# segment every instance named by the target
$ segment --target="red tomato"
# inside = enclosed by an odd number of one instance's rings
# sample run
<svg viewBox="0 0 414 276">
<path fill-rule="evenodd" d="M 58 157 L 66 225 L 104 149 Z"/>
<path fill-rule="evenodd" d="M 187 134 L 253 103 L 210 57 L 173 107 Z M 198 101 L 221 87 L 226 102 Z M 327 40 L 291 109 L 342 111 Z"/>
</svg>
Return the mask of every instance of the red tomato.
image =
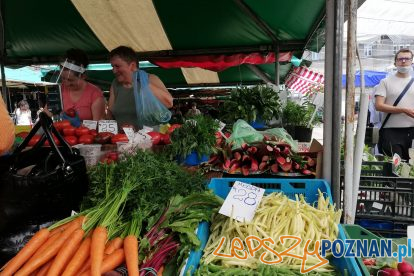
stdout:
<svg viewBox="0 0 414 276">
<path fill-rule="evenodd" d="M 100 159 L 100 162 L 104 164 L 110 164 L 115 162 L 114 160 L 106 157 L 104 157 Z"/>
<path fill-rule="evenodd" d="M 172 125 L 168 128 L 167 133 L 170 134 L 176 129 L 181 127 L 181 125 L 179 124 L 174 124 Z"/>
<path fill-rule="evenodd" d="M 72 126 L 69 120 L 64 120 L 60 121 L 60 123 L 63 129 L 69 127 L 71 127 Z"/>
<path fill-rule="evenodd" d="M 111 159 L 115 161 L 117 161 L 119 157 L 118 152 L 114 151 L 112 151 L 107 153 L 106 152 L 105 157 Z"/>
<path fill-rule="evenodd" d="M 160 144 L 161 140 L 161 136 L 162 134 L 158 132 L 151 131 L 151 132 L 146 133 L 151 136 L 151 138 L 153 145 L 157 145 Z"/>
<path fill-rule="evenodd" d="M 72 126 L 68 126 L 64 128 L 63 129 L 63 135 L 66 136 L 74 136 L 75 134 L 75 132 L 76 128 Z"/>
<path fill-rule="evenodd" d="M 164 143 L 166 145 L 171 144 L 170 135 L 168 134 L 160 134 L 162 135 L 161 138 L 162 143 Z"/>
<path fill-rule="evenodd" d="M 75 128 L 75 132 L 76 136 L 80 137 L 84 135 L 88 135 L 89 133 L 89 129 L 85 127 L 81 127 L 83 126 L 80 127 L 76 129 Z"/>
<path fill-rule="evenodd" d="M 62 125 L 60 121 L 56 121 L 58 122 L 54 122 L 53 125 L 59 132 L 63 129 Z"/>
<path fill-rule="evenodd" d="M 40 141 L 41 135 L 35 134 L 30 140 L 28 144 L 28 146 L 33 146 L 35 145 Z"/>
<path fill-rule="evenodd" d="M 53 135 L 52 134 L 53 138 L 53 139 L 56 145 L 59 146 L 60 144 L 60 140 L 59 142 L 58 138 Z M 49 147 L 50 145 L 49 140 L 48 142 L 47 138 L 44 144 L 44 146 Z"/>
<path fill-rule="evenodd" d="M 97 130 L 93 129 L 90 129 L 89 132 L 89 134 L 95 137 L 96 137 L 98 133 Z"/>
<path fill-rule="evenodd" d="M 72 108 L 68 109 L 64 112 L 70 117 L 75 117 L 76 115 L 76 110 Z"/>
<path fill-rule="evenodd" d="M 118 142 L 129 142 L 129 140 L 127 136 L 125 135 L 127 134 L 117 134 L 113 136 L 112 135 L 111 142 L 112 144 L 116 144 Z"/>
<path fill-rule="evenodd" d="M 83 144 L 92 144 L 94 140 L 94 137 L 92 135 L 86 134 L 81 136 L 80 136 L 78 140 L 78 143 Z"/>
<path fill-rule="evenodd" d="M 77 144 L 78 142 L 78 138 L 75 136 L 64 136 L 64 138 L 68 144 L 72 146 Z"/>
</svg>

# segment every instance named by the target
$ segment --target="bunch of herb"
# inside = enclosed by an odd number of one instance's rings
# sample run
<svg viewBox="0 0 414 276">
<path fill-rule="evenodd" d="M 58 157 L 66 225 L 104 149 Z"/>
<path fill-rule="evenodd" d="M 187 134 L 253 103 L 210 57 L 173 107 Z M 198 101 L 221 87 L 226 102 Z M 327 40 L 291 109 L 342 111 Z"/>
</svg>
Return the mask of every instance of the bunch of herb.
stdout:
<svg viewBox="0 0 414 276">
<path fill-rule="evenodd" d="M 312 117 L 315 110 L 315 106 L 311 103 L 309 101 L 305 101 L 303 104 L 299 104 L 293 101 L 288 100 L 282 112 L 282 118 L 284 126 L 307 126 Z M 311 124 L 311 127 L 319 121 L 316 117 Z"/>
<path fill-rule="evenodd" d="M 84 198 L 81 209 L 85 210 L 99 204 L 103 199 L 109 197 L 113 191 L 122 191 L 122 184 L 126 179 L 131 182 L 133 188 L 129 194 L 125 205 L 123 214 L 125 218 L 130 218 L 134 212 L 139 212 L 142 220 L 140 224 L 148 230 L 159 218 L 172 196 L 178 195 L 185 196 L 205 190 L 205 180 L 199 172 L 190 173 L 174 162 L 172 162 L 165 156 L 145 151 L 138 151 L 135 155 L 126 157 L 125 159 L 115 164 L 108 165 L 104 164 L 99 164 L 90 170 L 90 188 L 88 193 Z"/>
<path fill-rule="evenodd" d="M 274 91 L 273 88 L 263 85 L 252 87 L 239 87 L 231 91 L 230 98 L 224 101 L 224 108 L 222 120 L 228 123 L 232 123 L 240 119 L 242 119 L 250 123 L 259 119 L 268 122 L 274 118 L 278 119 L 281 113 L 281 104 L 278 92 Z"/>
<path fill-rule="evenodd" d="M 216 141 L 215 134 L 218 130 L 219 126 L 218 122 L 210 117 L 205 115 L 197 115 L 188 120 L 179 128 L 175 129 L 170 136 L 171 144 L 167 150 L 169 153 L 171 159 L 178 157 L 183 158 L 195 151 L 198 153 L 199 157 L 203 155 L 209 155 L 213 152 Z"/>
</svg>

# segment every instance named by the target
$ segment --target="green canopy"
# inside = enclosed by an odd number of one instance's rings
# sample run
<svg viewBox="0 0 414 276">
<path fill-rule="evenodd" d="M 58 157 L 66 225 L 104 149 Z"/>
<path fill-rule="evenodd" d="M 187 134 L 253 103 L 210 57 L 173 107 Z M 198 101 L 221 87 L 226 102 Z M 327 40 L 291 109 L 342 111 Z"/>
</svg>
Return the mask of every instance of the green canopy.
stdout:
<svg viewBox="0 0 414 276">
<path fill-rule="evenodd" d="M 137 52 L 139 59 L 152 61 L 158 58 L 172 57 L 178 59 L 189 56 L 228 55 L 242 53 L 260 53 L 265 55 L 271 51 L 290 52 L 300 58 L 304 50 L 319 51 L 324 44 L 324 36 L 325 0 L 297 0 L 293 1 L 281 0 L 178 0 L 174 1 L 154 0 L 152 2 L 172 49 L 159 50 L 145 49 Z M 101 41 L 75 6 L 70 0 L 44 0 L 40 1 L 20 0 L 5 0 L 1 3 L 3 8 L 6 55 L 5 64 L 9 66 L 39 64 L 56 64 L 68 48 L 79 48 L 86 51 L 92 62 L 108 62 L 108 50 Z M 226 69 L 218 73 L 220 84 L 230 84 L 256 82 L 264 82 L 244 64 Z M 149 68 L 150 72 L 156 74 L 170 87 L 188 86 L 179 68 L 173 69 Z M 108 85 L 113 77 L 110 71 L 92 71 L 88 75 L 97 82 Z M 274 81 L 275 64 L 256 65 Z M 281 82 L 292 67 L 289 62 L 284 62 L 280 69 Z M 96 0 L 96 6 L 101 2 Z M 136 25 L 137 29 L 144 27 Z M 93 10 L 87 11 L 93 14 Z"/>
</svg>

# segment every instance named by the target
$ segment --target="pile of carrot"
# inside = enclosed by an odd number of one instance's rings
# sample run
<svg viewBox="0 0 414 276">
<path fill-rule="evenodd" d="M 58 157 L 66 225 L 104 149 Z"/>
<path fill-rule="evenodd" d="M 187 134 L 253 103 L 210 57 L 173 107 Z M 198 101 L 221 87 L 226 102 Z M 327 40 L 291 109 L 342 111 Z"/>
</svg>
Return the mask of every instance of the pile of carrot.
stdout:
<svg viewBox="0 0 414 276">
<path fill-rule="evenodd" d="M 132 235 L 128 236 L 124 241 L 120 236 L 107 241 L 107 229 L 103 227 L 96 227 L 90 234 L 86 234 L 82 228 L 82 224 L 85 219 L 84 215 L 79 217 L 53 230 L 46 228 L 39 230 L 19 253 L 5 265 L 0 273 L 1 276 L 5 276 L 14 275 L 18 276 L 29 275 L 45 275 L 49 276 L 58 275 L 68 276 L 73 275 L 100 275 L 114 269 L 124 263 L 126 256 L 135 256 L 135 258 L 128 257 L 127 267 L 130 275 L 138 275 L 138 242 L 136 237 Z"/>
</svg>

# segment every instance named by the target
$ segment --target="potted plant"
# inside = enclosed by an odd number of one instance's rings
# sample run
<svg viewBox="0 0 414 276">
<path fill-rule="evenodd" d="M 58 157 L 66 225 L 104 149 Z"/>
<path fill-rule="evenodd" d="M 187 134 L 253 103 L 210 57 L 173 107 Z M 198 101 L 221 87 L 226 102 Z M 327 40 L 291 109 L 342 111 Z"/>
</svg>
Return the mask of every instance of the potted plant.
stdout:
<svg viewBox="0 0 414 276">
<path fill-rule="evenodd" d="M 216 141 L 215 133 L 218 131 L 219 126 L 219 122 L 206 115 L 196 115 L 191 118 L 191 120 L 186 120 L 182 126 L 176 129 L 170 134 L 171 144 L 168 149 L 171 158 L 177 158 L 178 160 L 186 165 L 193 166 L 197 165 L 202 162 L 207 161 L 211 153 L 213 152 Z"/>
<path fill-rule="evenodd" d="M 293 101 L 288 100 L 285 107 L 283 109 L 282 114 L 283 126 L 292 137 L 300 142 L 310 142 L 311 140 L 314 123 L 316 120 L 314 119 L 309 127 L 307 127 L 315 111 L 315 106 L 308 101 L 304 102 L 303 104 L 299 104 Z"/>
<path fill-rule="evenodd" d="M 242 119 L 250 123 L 254 128 L 264 128 L 266 122 L 268 122 L 274 118 L 278 119 L 281 113 L 281 104 L 278 93 L 271 88 L 265 85 L 258 85 L 260 86 L 248 87 L 239 87 L 232 90 L 229 98 L 224 101 L 223 115 L 222 120 L 228 123 L 232 123 L 240 119 Z"/>
</svg>

